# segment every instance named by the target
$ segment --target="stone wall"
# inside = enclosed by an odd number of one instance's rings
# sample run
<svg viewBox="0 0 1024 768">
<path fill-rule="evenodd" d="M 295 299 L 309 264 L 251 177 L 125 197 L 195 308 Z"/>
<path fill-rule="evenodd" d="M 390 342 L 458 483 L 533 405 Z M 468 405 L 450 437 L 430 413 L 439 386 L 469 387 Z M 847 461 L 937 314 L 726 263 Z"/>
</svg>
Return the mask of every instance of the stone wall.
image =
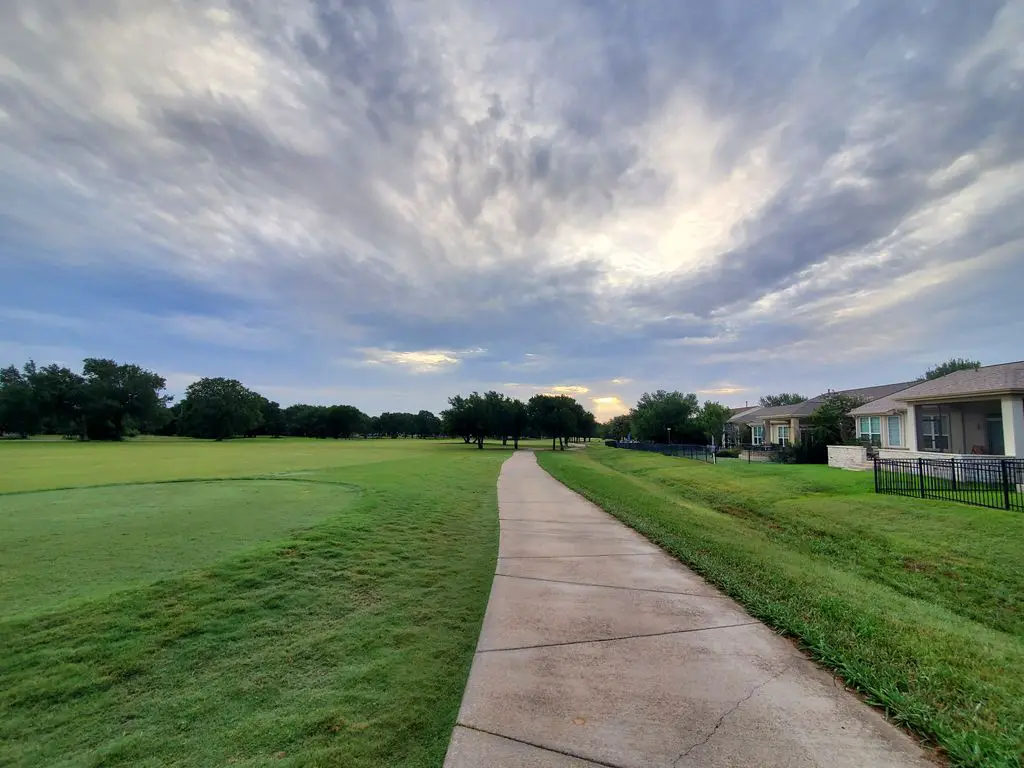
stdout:
<svg viewBox="0 0 1024 768">
<path fill-rule="evenodd" d="M 835 446 L 831 445 L 827 446 L 829 466 L 846 469 L 857 470 L 864 470 L 868 468 L 867 452 L 865 446 Z"/>
</svg>

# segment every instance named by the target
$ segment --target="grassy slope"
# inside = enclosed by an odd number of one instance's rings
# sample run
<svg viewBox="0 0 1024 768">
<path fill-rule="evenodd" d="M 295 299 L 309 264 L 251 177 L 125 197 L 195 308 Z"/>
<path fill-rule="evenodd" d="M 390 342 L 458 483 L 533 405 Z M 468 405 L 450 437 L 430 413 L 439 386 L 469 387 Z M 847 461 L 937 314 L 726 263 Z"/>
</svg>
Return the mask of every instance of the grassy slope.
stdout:
<svg viewBox="0 0 1024 768">
<path fill-rule="evenodd" d="M 83 599 L 52 611 L 0 621 L 0 764 L 63 766 L 98 765 L 162 766 L 257 765 L 435 766 L 441 763 L 468 671 L 492 577 L 497 540 L 495 481 L 504 451 L 478 451 L 426 441 L 358 442 L 249 441 L 229 444 L 171 443 L 126 446 L 45 444 L 0 447 L 10 473 L 1 482 L 10 490 L 82 482 L 151 481 L 289 471 L 306 473 L 261 484 L 279 483 L 285 495 L 316 486 L 313 516 L 320 522 L 275 541 L 253 541 L 246 551 L 165 578 L 96 599 Z M 35 494 L 0 495 L 0 511 L 21 503 Z M 91 491 L 66 491 L 88 508 Z M 114 495 L 104 497 L 116 516 L 124 513 Z M 303 501 L 280 505 L 290 517 Z M 122 488 L 132 499 L 146 488 Z M 188 484 L 165 486 L 188 493 Z M 333 509 L 324 498 L 337 493 Z"/>
<path fill-rule="evenodd" d="M 967 766 L 1020 766 L 1024 740 L 1024 572 L 1020 565 L 1024 515 L 872 494 L 868 476 L 820 467 L 800 467 L 722 462 L 718 466 L 596 446 L 584 453 L 544 454 L 538 457 L 548 471 L 670 551 L 745 604 L 754 614 L 801 641 L 814 655 L 888 711 L 891 717 L 942 746 L 955 764 Z"/>
</svg>

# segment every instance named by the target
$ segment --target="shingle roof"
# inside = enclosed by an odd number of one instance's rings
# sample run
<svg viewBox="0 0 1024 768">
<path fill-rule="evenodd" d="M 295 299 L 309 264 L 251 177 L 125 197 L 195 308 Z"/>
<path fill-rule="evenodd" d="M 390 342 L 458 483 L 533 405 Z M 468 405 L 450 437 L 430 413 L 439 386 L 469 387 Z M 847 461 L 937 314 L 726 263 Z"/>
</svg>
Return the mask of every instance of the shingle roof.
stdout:
<svg viewBox="0 0 1024 768">
<path fill-rule="evenodd" d="M 1013 362 L 982 367 L 976 370 L 967 370 L 957 371 L 937 379 L 920 383 L 915 386 L 900 393 L 899 400 L 912 401 L 925 398 L 942 398 L 1002 392 L 1024 392 L 1024 361 Z"/>
<path fill-rule="evenodd" d="M 896 383 L 829 392 L 821 394 L 797 404 L 759 408 L 729 420 L 735 423 L 747 423 L 766 419 L 799 418 L 810 416 L 830 394 L 840 394 L 855 397 L 869 401 L 888 396 L 912 386 L 915 382 L 902 382 Z"/>
<path fill-rule="evenodd" d="M 977 395 L 991 393 L 1024 391 L 1024 361 L 982 367 L 976 370 L 957 371 L 940 378 L 915 384 L 903 390 L 873 401 L 851 411 L 851 415 L 878 415 L 906 409 L 907 401 L 915 402 L 924 399 Z"/>
<path fill-rule="evenodd" d="M 728 423 L 748 423 L 759 420 L 759 419 L 754 415 L 765 409 L 755 406 L 742 409 L 735 413 L 729 418 Z"/>
</svg>

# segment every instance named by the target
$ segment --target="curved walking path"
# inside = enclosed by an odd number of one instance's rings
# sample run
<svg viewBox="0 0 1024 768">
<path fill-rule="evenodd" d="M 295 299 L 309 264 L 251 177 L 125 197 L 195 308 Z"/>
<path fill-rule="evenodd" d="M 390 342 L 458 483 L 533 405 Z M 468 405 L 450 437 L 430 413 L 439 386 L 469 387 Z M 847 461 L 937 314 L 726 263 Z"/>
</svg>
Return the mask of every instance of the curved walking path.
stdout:
<svg viewBox="0 0 1024 768">
<path fill-rule="evenodd" d="M 518 452 L 503 465 L 498 485 L 501 533 L 498 566 L 470 677 L 445 763 L 446 768 L 618 768 L 759 766 L 851 768 L 933 765 L 916 743 L 847 691 L 782 638 L 744 612 L 741 607 L 645 539 L 550 477 L 538 466 L 532 452 Z"/>
</svg>

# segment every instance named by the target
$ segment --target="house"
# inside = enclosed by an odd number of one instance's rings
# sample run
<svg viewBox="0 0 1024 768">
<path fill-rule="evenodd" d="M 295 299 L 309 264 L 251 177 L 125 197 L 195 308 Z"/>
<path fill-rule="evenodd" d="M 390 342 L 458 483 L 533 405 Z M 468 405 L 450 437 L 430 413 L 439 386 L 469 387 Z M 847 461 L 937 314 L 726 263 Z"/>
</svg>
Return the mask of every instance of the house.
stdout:
<svg viewBox="0 0 1024 768">
<path fill-rule="evenodd" d="M 737 417 L 744 413 L 758 409 L 758 406 L 747 406 L 732 408 L 730 410 L 730 417 L 727 422 L 723 431 L 722 446 L 737 446 L 744 442 L 744 429 L 745 424 L 739 421 Z"/>
<path fill-rule="evenodd" d="M 937 379 L 921 382 L 874 400 L 851 411 L 859 438 L 880 448 L 881 457 L 932 456 L 936 453 L 950 454 L 1024 457 L 1024 361 L 982 367 L 976 370 L 957 371 Z"/>
<path fill-rule="evenodd" d="M 733 417 L 729 421 L 740 426 L 749 426 L 751 431 L 751 444 L 756 445 L 772 444 L 781 445 L 789 445 L 801 439 L 801 434 L 810 428 L 807 420 L 827 397 L 834 395 L 844 395 L 868 401 L 884 398 L 912 386 L 915 382 L 904 382 L 884 385 L 827 392 L 793 405 L 754 408 L 740 413 Z"/>
</svg>

